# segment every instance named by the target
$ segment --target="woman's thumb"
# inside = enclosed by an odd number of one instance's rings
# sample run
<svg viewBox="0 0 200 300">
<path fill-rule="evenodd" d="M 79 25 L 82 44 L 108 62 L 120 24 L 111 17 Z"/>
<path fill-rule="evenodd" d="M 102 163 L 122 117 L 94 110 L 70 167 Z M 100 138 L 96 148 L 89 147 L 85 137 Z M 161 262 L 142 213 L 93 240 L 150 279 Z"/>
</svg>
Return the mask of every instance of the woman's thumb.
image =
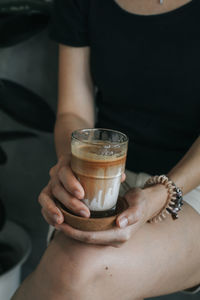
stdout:
<svg viewBox="0 0 200 300">
<path fill-rule="evenodd" d="M 140 212 L 139 214 L 140 209 L 138 203 L 138 193 L 137 189 L 133 189 L 131 190 L 125 194 L 124 198 L 125 198 L 129 206 L 129 208 L 119 215 L 116 221 L 117 226 L 121 228 L 124 228 L 128 226 L 129 225 L 135 224 L 139 220 Z"/>
</svg>

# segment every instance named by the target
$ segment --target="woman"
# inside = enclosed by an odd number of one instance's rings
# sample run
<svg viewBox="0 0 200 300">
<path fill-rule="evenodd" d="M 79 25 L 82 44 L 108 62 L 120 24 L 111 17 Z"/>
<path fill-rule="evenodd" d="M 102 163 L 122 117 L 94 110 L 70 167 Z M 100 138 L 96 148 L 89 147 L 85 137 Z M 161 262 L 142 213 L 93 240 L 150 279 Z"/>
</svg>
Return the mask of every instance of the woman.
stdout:
<svg viewBox="0 0 200 300">
<path fill-rule="evenodd" d="M 51 30 L 51 37 L 59 43 L 59 97 L 57 119 L 55 129 L 55 140 L 58 162 L 50 171 L 50 181 L 39 197 L 43 215 L 47 222 L 54 226 L 57 230 L 37 269 L 23 284 L 13 299 L 55 299 L 60 300 L 87 299 L 142 299 L 170 293 L 198 286 L 200 279 L 200 242 L 199 238 L 200 218 L 200 140 L 199 136 L 200 122 L 199 113 L 200 109 L 199 68 L 200 38 L 199 1 L 195 0 L 131 0 L 56 0 L 54 8 L 54 24 Z M 70 167 L 70 135 L 75 129 L 93 126 L 116 129 L 128 134 L 130 139 L 127 166 L 127 181 L 131 188 L 125 195 L 130 207 L 118 217 L 115 229 L 102 232 L 82 232 L 71 227 L 63 222 L 63 215 L 54 202 L 55 197 L 75 213 L 87 218 L 91 215 L 88 209 L 80 200 L 84 198 L 84 190 L 75 177 Z M 164 181 L 172 180 L 177 202 L 180 189 L 184 196 L 184 209 L 180 211 L 178 220 L 173 221 L 171 217 L 176 218 L 181 204 L 174 213 L 165 207 L 169 202 L 169 189 L 160 179 L 153 177 L 154 184 L 142 188 L 149 176 L 166 174 Z M 162 222 L 150 223 L 146 221 L 162 218 L 160 213 L 168 210 L 169 214 Z M 94 97 L 98 106 L 97 123 L 95 119 Z"/>
</svg>

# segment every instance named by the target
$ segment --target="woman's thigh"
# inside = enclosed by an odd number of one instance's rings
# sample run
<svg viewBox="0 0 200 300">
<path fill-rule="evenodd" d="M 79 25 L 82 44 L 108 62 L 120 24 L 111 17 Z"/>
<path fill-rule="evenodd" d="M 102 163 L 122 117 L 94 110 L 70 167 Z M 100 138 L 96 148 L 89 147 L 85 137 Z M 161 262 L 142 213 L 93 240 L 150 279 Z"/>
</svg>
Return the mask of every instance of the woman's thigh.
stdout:
<svg viewBox="0 0 200 300">
<path fill-rule="evenodd" d="M 190 206 L 186 204 L 178 220 L 174 221 L 169 217 L 164 222 L 157 224 L 146 224 L 126 243 L 120 249 L 108 248 L 101 251 L 105 253 L 100 258 L 102 272 L 100 277 L 97 277 L 95 288 L 98 286 L 99 291 L 105 299 L 124 299 L 146 298 L 171 293 L 196 285 L 200 282 L 200 239 L 199 235 L 200 225 L 200 216 Z M 97 255 L 94 252 L 94 257 Z"/>
<path fill-rule="evenodd" d="M 157 224 L 146 224 L 126 243 L 119 249 L 107 249 L 106 261 L 108 266 L 107 272 L 103 272 L 107 275 L 107 278 L 102 276 L 100 284 L 105 293 L 105 284 L 108 279 L 109 285 L 110 298 L 105 295 L 105 299 L 131 299 L 131 296 L 137 298 L 144 298 L 157 296 L 171 293 L 182 290 L 200 283 L 200 238 L 199 234 L 200 226 L 200 216 L 190 206 L 186 204 L 178 220 L 174 221 L 169 217 L 164 222 Z"/>
<path fill-rule="evenodd" d="M 200 241 L 199 237 L 200 221 L 199 215 L 189 205 L 185 204 L 184 209 L 181 213 L 178 220 L 172 221 L 170 217 L 163 222 L 158 224 L 146 224 L 127 242 L 119 248 L 103 246 L 96 246 L 84 244 L 67 238 L 61 233 L 56 236 L 48 248 L 36 272 L 38 278 L 43 277 L 46 273 L 46 279 L 50 287 L 54 287 L 56 292 L 56 284 L 59 291 L 63 291 L 60 299 L 71 299 L 67 296 L 73 290 L 76 299 L 78 290 L 82 291 L 78 297 L 81 299 L 97 299 L 122 300 L 137 299 L 156 296 L 170 293 L 194 286 L 200 282 Z M 66 290 L 62 287 L 66 285 Z"/>
</svg>

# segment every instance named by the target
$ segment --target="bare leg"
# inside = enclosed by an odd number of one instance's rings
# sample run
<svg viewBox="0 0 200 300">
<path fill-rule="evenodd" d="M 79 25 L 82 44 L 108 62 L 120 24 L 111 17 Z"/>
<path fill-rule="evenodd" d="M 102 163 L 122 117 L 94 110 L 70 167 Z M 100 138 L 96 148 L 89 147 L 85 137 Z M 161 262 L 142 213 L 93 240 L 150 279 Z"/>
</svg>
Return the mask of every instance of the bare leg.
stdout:
<svg viewBox="0 0 200 300">
<path fill-rule="evenodd" d="M 200 217 L 189 205 L 185 204 L 184 210 L 180 215 L 179 220 L 173 221 L 169 218 L 163 222 L 158 224 L 146 224 L 127 242 L 120 248 L 106 247 L 83 244 L 67 238 L 61 232 L 56 236 L 46 251 L 37 269 L 30 280 L 24 283 L 21 288 L 12 300 L 36 300 L 52 299 L 61 300 L 87 300 L 94 299 L 98 300 L 102 299 L 109 300 L 138 300 L 144 298 L 153 297 L 174 292 L 197 285 L 200 281 L 200 241 L 199 237 Z"/>
</svg>

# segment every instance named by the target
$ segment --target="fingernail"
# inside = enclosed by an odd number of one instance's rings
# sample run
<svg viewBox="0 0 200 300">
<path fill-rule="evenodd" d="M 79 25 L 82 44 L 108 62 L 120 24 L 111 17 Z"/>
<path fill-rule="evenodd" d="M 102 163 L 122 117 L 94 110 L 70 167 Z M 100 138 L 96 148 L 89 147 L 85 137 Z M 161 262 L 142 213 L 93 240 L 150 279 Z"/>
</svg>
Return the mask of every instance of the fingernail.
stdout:
<svg viewBox="0 0 200 300">
<path fill-rule="evenodd" d="M 62 213 L 58 207 L 56 207 L 57 211 L 57 214 L 59 218 L 59 215 L 62 215 Z"/>
<path fill-rule="evenodd" d="M 119 220 L 119 224 L 120 228 L 125 228 L 128 224 L 128 219 L 125 217 L 123 217 L 123 218 Z"/>
<path fill-rule="evenodd" d="M 59 225 L 60 217 L 56 214 L 54 214 L 53 217 L 54 222 L 58 223 Z"/>
<path fill-rule="evenodd" d="M 79 213 L 81 216 L 85 217 L 89 217 L 89 213 L 84 210 L 80 210 Z"/>
<path fill-rule="evenodd" d="M 75 191 L 74 194 L 77 199 L 81 199 L 82 198 L 82 194 L 78 191 Z"/>
</svg>

